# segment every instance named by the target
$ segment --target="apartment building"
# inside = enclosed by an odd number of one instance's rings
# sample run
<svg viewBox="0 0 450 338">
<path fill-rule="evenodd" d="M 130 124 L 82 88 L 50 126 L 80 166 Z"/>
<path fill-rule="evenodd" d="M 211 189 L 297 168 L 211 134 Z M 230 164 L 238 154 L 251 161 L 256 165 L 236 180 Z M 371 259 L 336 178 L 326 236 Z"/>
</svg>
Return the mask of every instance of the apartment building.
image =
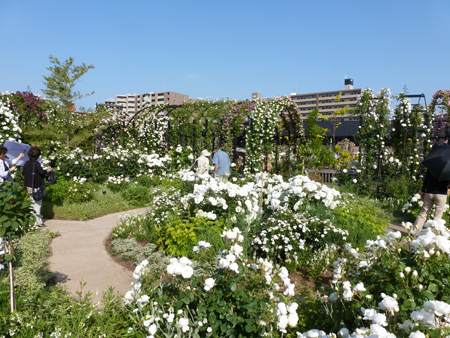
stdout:
<svg viewBox="0 0 450 338">
<path fill-rule="evenodd" d="M 356 100 L 361 94 L 362 89 L 353 89 L 353 79 L 345 79 L 345 86 L 343 90 L 338 90 L 334 91 L 303 94 L 299 94 L 293 93 L 290 95 L 292 99 L 297 105 L 301 114 L 301 118 L 305 119 L 314 108 L 318 109 L 321 114 L 325 115 L 330 115 L 334 112 L 347 106 L 351 109 L 357 106 Z M 343 119 L 348 121 L 355 120 L 359 120 L 359 117 L 348 114 Z M 339 101 L 335 101 L 339 94 L 341 95 Z"/>
<path fill-rule="evenodd" d="M 167 104 L 172 105 L 181 105 L 185 103 L 190 102 L 189 96 L 188 95 L 175 92 L 149 92 L 151 93 L 136 94 L 116 95 L 114 99 L 105 100 L 103 103 L 106 107 L 110 107 L 115 109 L 124 111 L 130 114 L 134 114 L 148 106 L 165 105 Z"/>
</svg>

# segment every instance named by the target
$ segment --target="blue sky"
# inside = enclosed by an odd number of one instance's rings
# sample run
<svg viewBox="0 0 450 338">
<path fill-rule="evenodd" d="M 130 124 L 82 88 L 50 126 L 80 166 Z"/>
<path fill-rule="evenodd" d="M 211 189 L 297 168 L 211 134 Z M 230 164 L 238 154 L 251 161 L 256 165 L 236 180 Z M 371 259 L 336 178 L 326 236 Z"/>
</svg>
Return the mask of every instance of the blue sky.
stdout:
<svg viewBox="0 0 450 338">
<path fill-rule="evenodd" d="M 413 1 L 391 0 L 293 1 L 215 0 L 167 1 L 65 0 L 17 1 L 0 0 L 0 92 L 32 89 L 35 94 L 42 94 L 44 75 L 48 75 L 49 56 L 53 55 L 61 61 L 73 56 L 76 64 L 93 64 L 96 68 L 89 71 L 75 88 L 83 93 L 95 91 L 93 95 L 77 102 L 77 106 L 92 107 L 117 94 L 171 91 L 187 94 L 193 98 L 218 98 L 251 99 L 251 92 L 261 92 L 264 97 L 343 89 L 345 76 L 354 79 L 354 88 L 390 88 L 393 94 L 398 94 L 406 84 L 410 94 L 425 93 L 428 104 L 436 90 L 450 88 L 449 45 L 450 27 L 448 23 L 450 0 Z"/>
</svg>

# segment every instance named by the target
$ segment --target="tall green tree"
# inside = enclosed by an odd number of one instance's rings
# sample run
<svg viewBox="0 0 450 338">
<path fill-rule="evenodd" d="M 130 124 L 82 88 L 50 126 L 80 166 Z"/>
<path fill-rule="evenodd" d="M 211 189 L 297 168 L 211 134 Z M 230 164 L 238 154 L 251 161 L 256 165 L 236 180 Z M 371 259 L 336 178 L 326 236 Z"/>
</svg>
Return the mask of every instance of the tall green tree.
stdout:
<svg viewBox="0 0 450 338">
<path fill-rule="evenodd" d="M 89 69 L 96 68 L 92 65 L 87 65 L 84 63 L 80 65 L 74 65 L 74 59 L 71 57 L 61 63 L 56 57 L 50 56 L 49 58 L 52 65 L 46 69 L 50 71 L 50 76 L 44 76 L 44 84 L 47 88 L 42 90 L 47 98 L 58 102 L 60 105 L 55 107 L 56 115 L 53 120 L 66 134 L 67 145 L 69 145 L 70 137 L 77 126 L 77 122 L 78 114 L 75 112 L 74 105 L 76 101 L 84 97 L 94 94 L 94 92 L 82 94 L 74 89 L 76 85 L 80 80 L 83 75 L 87 73 Z"/>
</svg>

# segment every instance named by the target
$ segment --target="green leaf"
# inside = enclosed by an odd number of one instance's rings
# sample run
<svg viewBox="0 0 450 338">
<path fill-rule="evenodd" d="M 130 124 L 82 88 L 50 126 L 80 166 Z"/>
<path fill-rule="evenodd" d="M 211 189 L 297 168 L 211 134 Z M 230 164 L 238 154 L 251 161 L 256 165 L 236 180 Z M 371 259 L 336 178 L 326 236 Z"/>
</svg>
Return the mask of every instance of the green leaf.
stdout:
<svg viewBox="0 0 450 338">
<path fill-rule="evenodd" d="M 10 262 L 14 260 L 15 259 L 14 255 L 10 254 L 6 254 L 4 258 L 5 258 L 5 260 Z"/>
<path fill-rule="evenodd" d="M 230 290 L 234 292 L 235 290 L 236 292 L 237 287 L 236 283 L 232 283 L 230 289 L 232 289 Z"/>
<path fill-rule="evenodd" d="M 439 289 L 437 285 L 433 283 L 429 283 L 431 284 L 428 286 L 428 290 L 430 290 L 432 292 L 437 292 Z"/>
</svg>

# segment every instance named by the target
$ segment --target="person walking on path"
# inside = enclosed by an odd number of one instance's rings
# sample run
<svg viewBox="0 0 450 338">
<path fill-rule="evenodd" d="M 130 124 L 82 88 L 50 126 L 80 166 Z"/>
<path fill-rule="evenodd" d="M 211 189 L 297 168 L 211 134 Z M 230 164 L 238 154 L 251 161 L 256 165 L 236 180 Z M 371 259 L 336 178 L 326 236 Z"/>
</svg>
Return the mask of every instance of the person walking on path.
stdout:
<svg viewBox="0 0 450 338">
<path fill-rule="evenodd" d="M 0 146 L 0 183 L 11 180 L 11 172 L 17 169 L 14 165 L 14 163 L 15 164 L 26 154 L 24 153 L 20 153 L 19 156 L 11 161 L 6 158 L 7 154 L 8 151 L 6 147 L 2 146 Z M 10 165 L 13 165 L 13 166 L 10 167 Z"/>
<path fill-rule="evenodd" d="M 227 153 L 221 150 L 221 147 L 216 147 L 214 150 L 214 154 L 212 163 L 214 164 L 214 173 L 216 177 L 220 177 L 222 180 L 227 181 L 228 176 L 230 173 L 230 166 L 231 162 L 229 157 Z"/>
<path fill-rule="evenodd" d="M 212 154 L 210 152 L 206 150 L 202 150 L 201 155 L 197 160 L 197 163 L 198 167 L 197 168 L 197 172 L 199 175 L 203 175 L 209 171 L 209 159 L 206 157 L 208 157 Z"/>
<path fill-rule="evenodd" d="M 426 221 L 434 203 L 435 205 L 434 219 L 438 219 L 442 218 L 445 207 L 447 201 L 448 189 L 448 181 L 438 181 L 431 172 L 427 170 L 423 183 L 422 188 L 421 198 L 423 201 L 423 205 L 419 214 L 417 218 L 414 223 L 414 229 L 418 231 L 422 230 L 423 226 Z"/>
<path fill-rule="evenodd" d="M 33 193 L 40 187 L 44 184 L 44 178 L 46 173 L 52 172 L 52 168 L 43 169 L 40 163 L 37 161 L 41 153 L 40 149 L 37 147 L 31 147 L 28 152 L 29 160 L 24 164 L 23 171 L 25 185 L 27 188 L 29 196 L 33 203 L 33 207 L 35 211 L 36 215 L 36 222 L 37 226 L 41 227 L 45 226 L 43 223 L 41 218 L 37 215 L 41 215 L 42 200 L 35 200 L 33 197 Z"/>
</svg>

